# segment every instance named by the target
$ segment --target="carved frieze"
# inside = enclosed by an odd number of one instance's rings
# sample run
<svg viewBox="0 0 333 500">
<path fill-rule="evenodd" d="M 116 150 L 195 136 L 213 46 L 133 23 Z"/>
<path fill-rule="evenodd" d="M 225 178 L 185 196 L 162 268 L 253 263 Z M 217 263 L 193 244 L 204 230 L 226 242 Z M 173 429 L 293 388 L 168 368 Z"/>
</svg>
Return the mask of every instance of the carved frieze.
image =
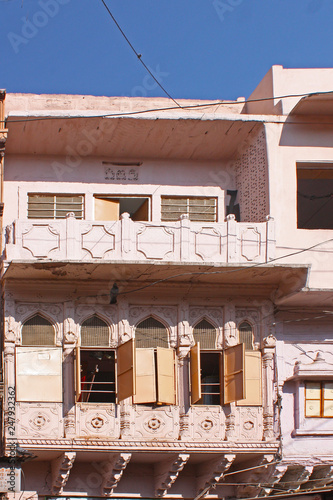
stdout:
<svg viewBox="0 0 333 500">
<path fill-rule="evenodd" d="M 135 408 L 135 426 L 134 428 L 135 438 L 144 439 L 177 439 L 179 432 L 179 407 L 168 406 L 161 408 L 152 409 L 137 405 Z"/>
<path fill-rule="evenodd" d="M 113 404 L 104 405 L 100 404 L 79 404 L 76 409 L 76 431 L 79 436 L 98 436 L 119 437 L 119 419 L 116 419 L 115 412 L 115 405 Z"/>
<path fill-rule="evenodd" d="M 50 437 L 57 438 L 62 437 L 63 433 L 62 403 L 16 403 L 16 410 L 17 418 L 16 431 L 18 437 L 22 436 L 39 437 Z"/>
</svg>

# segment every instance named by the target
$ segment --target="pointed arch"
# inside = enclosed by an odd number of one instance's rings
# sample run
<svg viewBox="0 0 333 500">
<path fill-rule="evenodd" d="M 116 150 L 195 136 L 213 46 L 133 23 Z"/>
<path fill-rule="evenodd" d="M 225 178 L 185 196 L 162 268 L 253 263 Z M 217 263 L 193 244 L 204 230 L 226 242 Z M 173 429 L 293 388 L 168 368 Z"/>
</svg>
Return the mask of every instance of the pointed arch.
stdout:
<svg viewBox="0 0 333 500">
<path fill-rule="evenodd" d="M 52 346 L 56 345 L 55 340 L 55 329 L 51 322 L 41 314 L 37 313 L 25 321 L 22 326 L 21 332 L 21 336 L 22 346 Z"/>
<path fill-rule="evenodd" d="M 110 344 L 110 329 L 106 321 L 101 318 L 96 314 L 94 314 L 82 322 L 80 330 L 81 336 L 81 346 L 87 346 L 91 347 L 95 346 L 100 347 L 108 347 Z"/>
<path fill-rule="evenodd" d="M 152 315 L 150 315 L 145 319 L 140 321 L 137 325 L 135 329 L 135 335 L 136 347 L 141 348 L 150 348 L 162 347 L 166 348 L 169 347 L 169 340 L 168 329 L 163 322 Z"/>
<path fill-rule="evenodd" d="M 217 328 L 209 321 L 205 318 L 202 318 L 193 328 L 193 335 L 195 343 L 200 343 L 200 348 L 203 350 L 216 349 L 217 332 Z"/>
<path fill-rule="evenodd" d="M 245 349 L 248 350 L 253 350 L 254 348 L 254 331 L 253 327 L 249 321 L 247 320 L 243 320 L 238 326 L 239 339 L 239 343 L 241 343 L 245 344 Z"/>
</svg>

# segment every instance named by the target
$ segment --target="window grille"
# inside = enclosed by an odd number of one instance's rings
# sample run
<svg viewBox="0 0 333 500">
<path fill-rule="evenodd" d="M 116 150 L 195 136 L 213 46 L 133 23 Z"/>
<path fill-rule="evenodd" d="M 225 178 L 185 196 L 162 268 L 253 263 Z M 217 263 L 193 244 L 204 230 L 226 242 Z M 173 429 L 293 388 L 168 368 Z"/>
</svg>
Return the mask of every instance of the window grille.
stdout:
<svg viewBox="0 0 333 500">
<path fill-rule="evenodd" d="M 191 221 L 213 222 L 217 222 L 216 209 L 216 198 L 190 197 L 186 198 L 176 197 L 161 197 L 161 221 L 177 221 L 182 214 L 188 214 Z"/>
<path fill-rule="evenodd" d="M 167 330 L 164 325 L 153 317 L 150 317 L 138 324 L 136 329 L 135 336 L 136 345 L 138 348 L 161 347 L 168 348 L 168 334 Z"/>
<path fill-rule="evenodd" d="M 68 195 L 56 195 L 28 194 L 28 219 L 64 219 L 67 213 L 73 212 L 78 220 L 83 218 L 83 196 L 81 195 L 74 196 Z"/>
<path fill-rule="evenodd" d="M 253 329 L 251 325 L 246 321 L 243 321 L 239 326 L 238 331 L 239 329 L 239 342 L 245 344 L 245 349 L 248 350 L 253 350 Z"/>
<path fill-rule="evenodd" d="M 50 322 L 46 319 L 39 315 L 35 315 L 24 323 L 22 327 L 22 346 L 55 346 L 55 333 L 54 328 Z"/>
<path fill-rule="evenodd" d="M 216 349 L 216 328 L 210 323 L 204 319 L 197 324 L 194 328 L 193 333 L 195 343 L 200 343 L 200 347 L 203 351 L 203 349 Z"/>
<path fill-rule="evenodd" d="M 109 329 L 106 323 L 95 315 L 83 322 L 81 328 L 81 346 L 109 346 Z"/>
</svg>

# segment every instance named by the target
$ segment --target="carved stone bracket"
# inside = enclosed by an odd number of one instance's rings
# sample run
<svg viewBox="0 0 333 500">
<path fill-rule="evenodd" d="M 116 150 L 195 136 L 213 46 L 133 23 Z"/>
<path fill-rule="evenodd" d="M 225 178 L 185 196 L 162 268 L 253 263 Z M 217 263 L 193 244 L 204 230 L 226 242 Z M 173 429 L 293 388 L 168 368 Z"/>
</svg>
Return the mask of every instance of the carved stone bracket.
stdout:
<svg viewBox="0 0 333 500">
<path fill-rule="evenodd" d="M 114 490 L 117 486 L 133 454 L 127 453 L 121 453 L 116 455 L 113 455 L 112 459 L 103 464 L 102 470 L 104 471 L 103 473 L 104 479 L 102 485 L 101 492 L 103 496 L 108 497 L 112 495 Z"/>
<path fill-rule="evenodd" d="M 307 482 L 313 470 L 313 466 L 307 466 L 298 464 L 289 466 L 286 472 L 278 483 L 280 487 L 287 490 L 298 491 L 303 483 Z"/>
<path fill-rule="evenodd" d="M 313 471 L 309 479 L 311 480 L 311 488 L 320 488 L 325 487 L 333 482 L 333 464 L 329 465 L 320 465 L 314 466 Z"/>
<path fill-rule="evenodd" d="M 273 477 L 273 473 L 275 470 L 274 465 L 271 463 L 274 462 L 274 455 L 270 454 L 271 455 L 265 455 L 258 461 L 251 463 L 251 465 L 258 468 L 245 472 L 239 479 L 238 477 L 240 483 L 243 483 L 243 485 L 237 487 L 236 492 L 237 498 L 251 497 L 255 497 L 260 495 L 262 491 L 261 483 L 266 483 L 270 477 Z M 282 469 L 283 473 L 286 471 L 286 468 Z M 280 474 L 278 477 L 279 478 L 283 477 Z"/>
<path fill-rule="evenodd" d="M 237 455 L 231 454 L 227 454 L 220 458 L 211 460 L 204 465 L 200 464 L 199 471 L 200 474 L 197 479 L 197 495 L 204 493 L 204 495 L 208 494 L 213 487 L 222 479 L 224 474 L 228 471 L 232 464 L 236 456 Z"/>
<path fill-rule="evenodd" d="M 62 494 L 64 488 L 68 480 L 70 472 L 73 466 L 75 460 L 76 454 L 75 452 L 64 452 L 61 456 L 57 458 L 52 461 L 52 494 L 57 495 Z"/>
<path fill-rule="evenodd" d="M 190 456 L 189 454 L 179 454 L 166 461 L 159 463 L 155 466 L 155 496 L 160 497 L 164 496 L 170 488 L 175 481 L 187 462 Z"/>
</svg>

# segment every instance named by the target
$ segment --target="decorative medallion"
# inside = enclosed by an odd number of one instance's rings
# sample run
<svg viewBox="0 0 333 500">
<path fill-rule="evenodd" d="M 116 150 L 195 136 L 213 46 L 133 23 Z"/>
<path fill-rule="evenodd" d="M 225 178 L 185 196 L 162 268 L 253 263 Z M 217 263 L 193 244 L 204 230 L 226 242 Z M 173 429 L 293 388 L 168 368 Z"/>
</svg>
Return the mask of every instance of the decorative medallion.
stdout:
<svg viewBox="0 0 333 500">
<path fill-rule="evenodd" d="M 46 415 L 45 415 L 42 413 L 38 413 L 34 415 L 33 415 L 29 422 L 32 428 L 36 429 L 37 430 L 41 430 L 49 421 L 49 420 Z"/>
<path fill-rule="evenodd" d="M 98 430 L 102 428 L 104 424 L 104 420 L 100 416 L 96 416 L 92 418 L 91 422 L 90 422 L 92 427 L 97 430 Z"/>
<path fill-rule="evenodd" d="M 247 421 L 245 422 L 244 422 L 243 426 L 245 430 L 249 431 L 253 429 L 254 427 L 254 423 L 251 421 Z"/>
<path fill-rule="evenodd" d="M 213 427 L 213 425 L 214 425 L 212 420 L 208 418 L 206 418 L 206 419 L 202 421 L 200 425 L 201 425 L 202 429 L 206 431 L 210 431 Z"/>
<path fill-rule="evenodd" d="M 165 425 L 162 419 L 160 419 L 157 415 L 153 415 L 145 420 L 144 425 L 145 429 L 149 432 L 156 433 L 154 432 L 160 431 L 163 426 Z"/>
</svg>

